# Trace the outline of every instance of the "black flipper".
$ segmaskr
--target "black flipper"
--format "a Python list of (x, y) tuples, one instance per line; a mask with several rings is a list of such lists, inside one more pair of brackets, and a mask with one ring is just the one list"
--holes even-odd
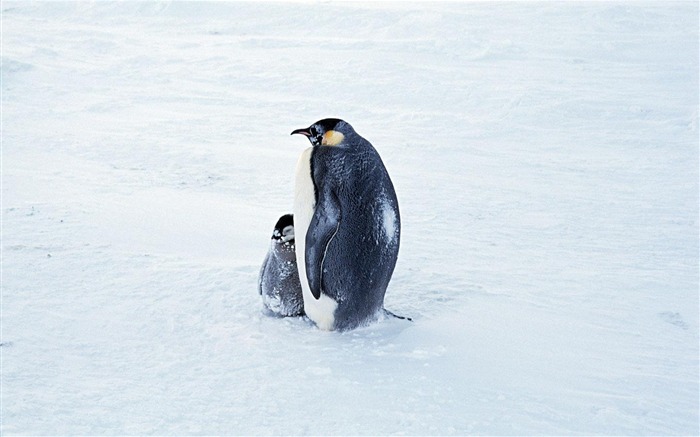
[(340, 224), (340, 214), (339, 203), (334, 194), (330, 193), (328, 195), (320, 197), (318, 203), (306, 234), (306, 272), (311, 292), (316, 299), (320, 299), (323, 283), (323, 269), (326, 258), (326, 253), (329, 245), (339, 228)]

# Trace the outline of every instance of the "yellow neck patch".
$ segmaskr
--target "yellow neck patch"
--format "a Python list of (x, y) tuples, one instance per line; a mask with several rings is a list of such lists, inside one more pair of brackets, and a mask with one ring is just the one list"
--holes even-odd
[(344, 135), (338, 131), (332, 130), (328, 130), (323, 136), (322, 141), (322, 145), (329, 146), (336, 146), (340, 144), (344, 139)]

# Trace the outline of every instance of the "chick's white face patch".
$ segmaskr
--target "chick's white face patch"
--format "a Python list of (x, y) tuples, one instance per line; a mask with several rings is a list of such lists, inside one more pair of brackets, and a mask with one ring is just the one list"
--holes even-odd
[(289, 225), (284, 228), (282, 232), (282, 242), (286, 242), (290, 241), (294, 239), (294, 227), (293, 225)]

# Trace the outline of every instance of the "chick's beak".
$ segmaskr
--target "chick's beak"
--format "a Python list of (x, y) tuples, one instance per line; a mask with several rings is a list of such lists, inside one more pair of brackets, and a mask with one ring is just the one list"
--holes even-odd
[(304, 136), (310, 137), (311, 135), (309, 128), (303, 128), (301, 129), (297, 129), (293, 131), (292, 131), (290, 135), (299, 134), (306, 135)]

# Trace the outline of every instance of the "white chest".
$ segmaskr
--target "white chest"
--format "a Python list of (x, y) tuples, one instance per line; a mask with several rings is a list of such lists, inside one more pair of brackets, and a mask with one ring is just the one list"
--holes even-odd
[(296, 172), (294, 210), (294, 221), (297, 265), (303, 293), (304, 309), (308, 317), (315, 322), (320, 329), (327, 330), (333, 329), (335, 308), (337, 308), (337, 302), (322, 293), (320, 299), (316, 299), (311, 292), (306, 272), (306, 234), (314, 214), (315, 200), (314, 186), (311, 177), (311, 167), (310, 163), (312, 148), (307, 148), (301, 155), (297, 163)]

